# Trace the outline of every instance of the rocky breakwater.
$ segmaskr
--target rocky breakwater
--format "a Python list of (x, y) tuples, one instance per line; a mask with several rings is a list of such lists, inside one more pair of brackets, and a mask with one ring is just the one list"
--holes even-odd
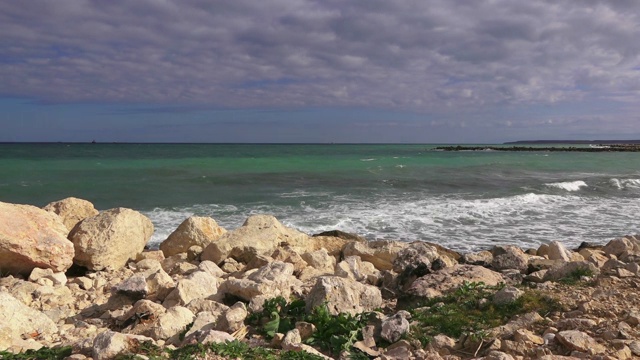
[[(148, 358), (242, 358), (351, 359), (628, 359), (640, 356), (640, 278), (640, 241), (632, 236), (612, 240), (605, 245), (569, 250), (557, 241), (532, 250), (507, 245), (464, 255), (426, 242), (369, 241), (336, 230), (314, 237), (284, 226), (270, 215), (251, 216), (240, 228), (228, 231), (218, 226), (213, 219), (200, 217), (187, 218), (157, 250), (143, 249), (153, 230), (148, 219), (133, 210), (118, 208), (96, 214), (84, 201), (64, 199), (66, 206), (47, 206), (48, 211), (29, 206), (0, 203), (0, 357), (23, 352), (33, 358), (108, 359), (125, 356)], [(68, 224), (63, 217), (75, 219)]]

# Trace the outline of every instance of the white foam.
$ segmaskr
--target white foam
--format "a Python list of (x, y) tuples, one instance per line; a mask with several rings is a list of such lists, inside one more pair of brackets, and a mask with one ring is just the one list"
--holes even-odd
[(623, 189), (639, 189), (640, 187), (640, 179), (621, 179), (613, 178), (609, 180), (611, 184), (618, 189), (622, 190)]
[(583, 181), (579, 180), (577, 181), (562, 182), (552, 183), (548, 183), (544, 185), (546, 186), (556, 188), (564, 190), (573, 192), (574, 191), (579, 191), (582, 187), (586, 187), (589, 185)]
[(598, 242), (602, 243), (616, 237), (640, 232), (635, 214), (640, 213), (640, 202), (632, 198), (607, 198), (590, 196), (552, 195), (529, 192), (524, 194), (493, 198), (467, 198), (463, 195), (447, 195), (431, 196), (427, 194), (372, 194), (360, 197), (345, 195), (331, 197), (331, 201), (307, 202), (286, 205), (252, 204), (237, 207), (228, 205), (201, 205), (178, 209), (156, 209), (145, 214), (151, 218), (157, 230), (150, 244), (155, 247), (162, 241), (185, 219), (193, 214), (212, 217), (229, 231), (241, 226), (247, 216), (264, 213), (275, 215), (284, 224), (310, 234), (328, 230), (337, 229), (358, 234), (371, 239), (387, 239), (408, 241), (423, 240), (430, 241), (461, 251), (470, 251), (490, 247), (497, 244), (512, 244), (524, 247), (535, 247), (554, 240), (561, 240), (567, 247), (577, 246), (583, 241)]
[(378, 160), (374, 158), (367, 158), (365, 159), (360, 159), (360, 161), (366, 162)]

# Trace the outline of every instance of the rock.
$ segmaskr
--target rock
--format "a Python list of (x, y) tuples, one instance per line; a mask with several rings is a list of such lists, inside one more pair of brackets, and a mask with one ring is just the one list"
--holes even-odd
[(483, 282), (489, 286), (493, 286), (505, 281), (503, 276), (499, 273), (493, 271), (480, 266), (470, 265), (455, 265), (430, 274), (425, 275), (414, 281), (406, 291), (410, 295), (429, 298), (441, 296), (445, 293), (456, 289), (466, 281), (471, 282)]
[(585, 261), (579, 261), (577, 262), (564, 262), (557, 265), (553, 267), (546, 272), (544, 277), (544, 281), (555, 281), (572, 276), (574, 274), (578, 271), (587, 271), (592, 273), (596, 276), (600, 271), (592, 263)]
[(165, 258), (164, 253), (160, 250), (147, 250), (145, 249), (144, 251), (136, 256), (136, 261), (140, 261), (148, 259), (157, 260), (155, 261), (162, 262)]
[(515, 302), (519, 298), (524, 294), (524, 291), (518, 289), (518, 288), (511, 286), (506, 286), (494, 294), (493, 303), (497, 305), (503, 305)]
[(234, 231), (228, 232), (206, 247), (201, 255), (201, 260), (209, 260), (219, 264), (228, 257), (247, 263), (251, 261), (256, 255), (265, 255), (270, 256), (283, 242), (295, 248), (298, 246), (302, 247), (309, 242), (309, 237), (305, 234), (293, 229), (283, 226), (275, 217), (268, 215), (255, 215), (248, 218), (242, 226)]
[(186, 253), (189, 248), (193, 246), (199, 246), (204, 249), (211, 243), (220, 238), (226, 231), (224, 228), (219, 226), (213, 218), (207, 217), (200, 217), (192, 216), (183, 221), (174, 232), (171, 233), (167, 239), (160, 244), (160, 249), (166, 257), (181, 253)]
[(316, 327), (314, 324), (307, 322), (303, 321), (299, 321), (295, 323), (295, 327), (299, 332), (302, 340), (304, 341), (311, 337), (316, 331)]
[(311, 312), (314, 308), (325, 304), (332, 315), (337, 315), (340, 313), (349, 313), (353, 315), (366, 311), (370, 311), (382, 305), (382, 297), (379, 289), (373, 286), (363, 284), (348, 279), (335, 276), (322, 276), (317, 278), (316, 282), (305, 299), (307, 312)]
[(603, 252), (608, 255), (613, 255), (618, 257), (622, 254), (627, 251), (634, 251), (634, 243), (629, 239), (623, 237), (621, 238), (613, 239), (602, 248)]
[(488, 335), (492, 337), (503, 338), (507, 338), (513, 336), (516, 331), (520, 329), (527, 328), (536, 323), (540, 322), (544, 320), (537, 312), (531, 312), (516, 316), (510, 320), (507, 324), (492, 329), (488, 331)]
[(462, 257), (462, 262), (468, 264), (473, 265), (477, 265), (487, 267), (491, 265), (493, 261), (493, 254), (489, 251), (482, 251), (464, 254)]
[(294, 329), (287, 332), (282, 341), (281, 346), (283, 350), (288, 351), (303, 351), (314, 355), (323, 359), (331, 360), (332, 359), (324, 355), (310, 346), (302, 343), (302, 339), (298, 329)]
[(205, 271), (195, 271), (186, 278), (179, 280), (176, 287), (166, 297), (163, 303), (164, 306), (168, 308), (178, 305), (185, 305), (195, 299), (202, 299), (217, 294), (218, 290), (218, 279)]
[(561, 242), (557, 241), (552, 241), (549, 245), (548, 257), (550, 260), (554, 260), (571, 261), (572, 259), (572, 254)]
[(517, 331), (516, 329), (514, 336), (514, 340), (518, 342), (532, 343), (538, 345), (543, 345), (545, 340), (541, 337), (526, 329), (518, 329)]
[(339, 230), (331, 230), (329, 231), (325, 231), (317, 234), (313, 234), (312, 237), (333, 237), (338, 238), (343, 240), (361, 242), (366, 242), (367, 240), (363, 237), (356, 234), (349, 233)]
[(207, 311), (198, 312), (192, 325), (189, 330), (185, 334), (185, 343), (190, 342), (186, 339), (196, 332), (202, 332), (215, 329), (216, 325), (220, 320), (222, 314), (214, 314)]
[(528, 265), (528, 255), (526, 254), (517, 246), (508, 245), (506, 246), (496, 246), (493, 250), (493, 257), (492, 267), (498, 271), (509, 269), (516, 269), (522, 272), (526, 272)]
[(487, 360), (514, 360), (514, 357), (506, 353), (501, 351), (494, 350), (490, 352), (482, 359)]
[(236, 340), (233, 336), (225, 332), (220, 331), (216, 330), (204, 330), (202, 331), (197, 331), (193, 333), (189, 336), (185, 338), (181, 346), (188, 344), (202, 344), (204, 345), (212, 343), (221, 343), (230, 342)]
[(167, 310), (165, 314), (160, 315), (150, 332), (150, 336), (154, 339), (168, 339), (184, 330), (194, 320), (195, 316), (191, 311), (184, 307), (180, 306), (175, 306)]
[(135, 300), (141, 299), (147, 296), (149, 290), (146, 279), (144, 276), (145, 275), (137, 274), (119, 283), (115, 288), (116, 292), (122, 293), (130, 297)]
[(398, 251), (397, 255), (393, 262), (393, 272), (402, 273), (406, 268), (411, 267), (424, 266), (427, 268), (431, 268), (431, 263), (440, 257), (440, 256), (437, 250), (434, 246), (428, 245), (422, 242), (413, 242), (406, 247)]
[(54, 273), (53, 269), (46, 269), (34, 268), (29, 276), (29, 281), (37, 282), (41, 279), (47, 279), (51, 281), (53, 286), (62, 286), (66, 285), (67, 281), (66, 275), (62, 272)]
[(68, 230), (57, 215), (30, 205), (18, 205), (0, 202), (0, 272), (4, 275), (11, 274), (15, 275), (19, 274), (27, 275), (35, 268), (51, 269), (55, 272), (64, 272), (72, 265), (74, 253), (73, 245), (67, 238)]
[(633, 340), (629, 345), (629, 347), (634, 356), (640, 356), (640, 341), (636, 340)]
[(404, 249), (407, 245), (404, 243), (382, 240), (363, 243), (359, 242), (353, 242), (346, 244), (343, 250), (343, 257), (354, 256), (359, 256), (362, 260), (370, 262), (379, 270), (389, 270), (393, 269), (393, 264), (400, 250)]
[(219, 330), (223, 330), (229, 332), (234, 332), (238, 330), (244, 326), (244, 322), (248, 314), (246, 305), (242, 302), (237, 302), (227, 310), (223, 315)]
[(333, 273), (336, 263), (335, 257), (331, 256), (326, 249), (320, 249), (315, 251), (304, 253), (301, 256), (303, 260), (307, 263), (307, 265), (316, 269), (326, 272)]
[(557, 334), (556, 339), (558, 339), (560, 343), (569, 349), (582, 352), (594, 354), (598, 354), (602, 353), (606, 351), (605, 347), (597, 343), (597, 341), (585, 333), (577, 330), (568, 330), (566, 331), (561, 331)]
[(92, 203), (86, 200), (73, 197), (69, 197), (58, 201), (52, 202), (45, 206), (43, 210), (57, 214), (59, 216), (69, 232), (75, 227), (75, 225), (86, 218), (94, 216), (99, 214)]
[[(350, 256), (336, 265), (335, 271), (335, 275), (357, 281), (375, 285), (376, 280), (380, 277), (379, 271), (369, 262), (363, 261), (357, 256)], [(374, 281), (367, 281), (372, 280)]]
[(351, 240), (346, 240), (342, 238), (338, 237), (326, 236), (317, 236), (309, 238), (308, 244), (305, 244), (304, 248), (296, 249), (301, 254), (318, 250), (325, 249), (330, 255), (339, 260), (342, 255), (342, 251), (345, 246), (350, 243), (355, 241)]
[(203, 261), (198, 265), (198, 269), (206, 272), (213, 276), (218, 277), (222, 277), (226, 273), (219, 267), (214, 262), (208, 261)]
[[(273, 260), (275, 260), (290, 263), (294, 266), (294, 274), (300, 274), (308, 265), (299, 253), (287, 247), (288, 248), (280, 248), (275, 250), (271, 256)], [(249, 267), (249, 264), (246, 265)]]
[(93, 359), (98, 360), (110, 360), (121, 354), (129, 352), (135, 348), (137, 344), (146, 341), (152, 341), (152, 339), (144, 336), (125, 334), (120, 333), (107, 330), (96, 337), (93, 342)]
[(300, 344), (301, 344), (302, 340), (300, 333), (298, 329), (294, 329), (287, 332), (283, 340), (281, 345), (283, 350), (288, 351), (297, 351)]
[(29, 338), (42, 335), (46, 336), (50, 336), (56, 333), (58, 329), (54, 322), (42, 313), (27, 306), (11, 295), (7, 292), (0, 290), (0, 345), (4, 345), (4, 348), (0, 347), (0, 351), (10, 347), (14, 339), (20, 339), (24, 333)]
[[(260, 268), (260, 269), (247, 272), (244, 277), (240, 279), (230, 278), (223, 282), (220, 290), (222, 293), (232, 295), (244, 300), (254, 302), (261, 301), (282, 295), (286, 300), (290, 297), (293, 291), (297, 292), (299, 287), (303, 284), (293, 276), (293, 265), (289, 263), (284, 263), (279, 261), (275, 261)], [(261, 303), (256, 305), (261, 308)]]
[(400, 312), (390, 316), (386, 317), (382, 320), (381, 331), (381, 337), (390, 343), (394, 343), (401, 339), (401, 337), (409, 331), (410, 324), (406, 318), (406, 315)]
[(153, 232), (153, 225), (147, 217), (134, 210), (123, 208), (117, 208), (105, 211), (98, 215), (81, 221), (69, 234), (69, 239), (73, 242), (75, 249), (74, 263), (92, 270), (116, 270), (121, 268), (130, 260), (136, 259), (138, 254), (142, 252)]
[(300, 272), (299, 277), (300, 280), (305, 281), (324, 275), (333, 275), (335, 270), (336, 262), (336, 258), (328, 253), (327, 249), (320, 249), (315, 251), (304, 253), (301, 256), (308, 266)]

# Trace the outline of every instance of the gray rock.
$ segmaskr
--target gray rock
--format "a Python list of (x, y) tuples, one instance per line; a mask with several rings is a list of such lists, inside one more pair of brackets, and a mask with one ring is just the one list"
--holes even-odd
[(494, 294), (493, 300), (494, 304), (501, 305), (512, 303), (521, 297), (525, 292), (517, 288), (512, 286), (506, 286)]
[(441, 296), (445, 293), (456, 289), (466, 281), (471, 282), (482, 282), (487, 285), (492, 286), (496, 285), (504, 281), (504, 277), (499, 273), (480, 266), (468, 265), (455, 265), (430, 274), (425, 275), (414, 281), (406, 291), (410, 295), (429, 298)]
[(382, 320), (381, 333), (382, 338), (390, 343), (394, 343), (401, 339), (401, 337), (409, 331), (409, 327), (410, 325), (407, 319), (400, 312), (395, 314), (387, 317)]
[(149, 289), (147, 285), (147, 282), (144, 276), (139, 274), (137, 274), (119, 283), (114, 289), (119, 293), (125, 294), (133, 299), (141, 299), (147, 296)]
[(496, 246), (493, 250), (494, 259), (493, 257), (492, 267), (496, 270), (516, 269), (523, 273), (526, 272), (528, 265), (528, 255), (523, 252), (518, 246), (507, 245), (509, 246)]
[(370, 311), (382, 305), (382, 297), (379, 289), (373, 286), (367, 285), (348, 279), (335, 276), (322, 276), (317, 279), (315, 284), (307, 296), (306, 301), (307, 312), (311, 312), (316, 306), (321, 306), (326, 305), (330, 313), (334, 315), (341, 313), (349, 313), (353, 315), (366, 311)]
[(152, 341), (154, 340), (147, 337), (137, 335), (123, 334), (107, 330), (96, 337), (93, 342), (93, 359), (98, 360), (109, 360), (115, 358), (116, 356), (132, 350), (137, 342)]

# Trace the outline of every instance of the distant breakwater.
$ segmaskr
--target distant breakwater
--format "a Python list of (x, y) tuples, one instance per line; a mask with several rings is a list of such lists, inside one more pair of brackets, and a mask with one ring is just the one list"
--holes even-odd
[(567, 147), (555, 146), (548, 147), (532, 146), (449, 146), (440, 146), (435, 148), (435, 150), (442, 151), (520, 151), (539, 152), (543, 151), (556, 152), (640, 152), (640, 144), (620, 144), (604, 145), (605, 144), (587, 147), (577, 147), (571, 146)]

